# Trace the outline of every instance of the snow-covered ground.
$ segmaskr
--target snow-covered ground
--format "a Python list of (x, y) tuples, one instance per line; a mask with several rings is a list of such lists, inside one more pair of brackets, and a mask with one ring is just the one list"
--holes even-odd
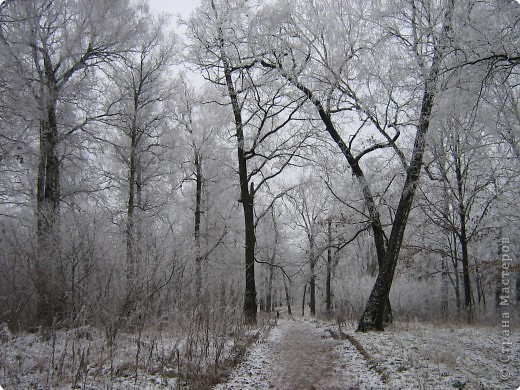
[(351, 331), (347, 332), (357, 339), (372, 357), (372, 362), (387, 376), (386, 389), (478, 389), (517, 390), (520, 385), (520, 331), (504, 339), (500, 328), (459, 325), (437, 325), (421, 323), (399, 323), (382, 332), (361, 334)]
[(303, 321), (283, 319), (278, 321), (276, 328), (272, 329), (267, 339), (256, 343), (249, 351), (246, 358), (237, 368), (227, 383), (216, 386), (216, 389), (338, 389), (379, 388), (383, 386), (380, 375), (369, 368), (364, 359), (349, 342), (333, 339), (325, 327), (318, 327), (313, 323)]
[(56, 390), (85, 389), (148, 389), (175, 388), (176, 381), (172, 374), (180, 341), (171, 332), (153, 333), (153, 337), (123, 334), (118, 337), (118, 341), (109, 348), (102, 334), (90, 326), (71, 330), (58, 330), (49, 334), (35, 333), (25, 333), (12, 337), (6, 337), (0, 341), (0, 385), (6, 390), (51, 389)]
[(267, 339), (259, 342), (251, 348), (245, 359), (236, 369), (228, 382), (217, 386), (216, 389), (384, 389), (392, 390), (403, 389), (479, 389), (516, 390), (520, 385), (520, 336), (512, 335), (510, 348), (507, 352), (509, 363), (502, 363), (500, 359), (507, 360), (502, 353), (502, 337), (499, 328), (421, 324), (399, 324), (388, 329), (384, 332), (354, 333), (354, 326), (342, 331), (359, 343), (366, 352), (365, 356), (348, 340), (333, 340), (330, 330), (337, 333), (333, 326), (322, 323), (297, 320), (280, 320)]
[[(425, 323), (399, 323), (383, 332), (355, 333), (353, 325), (342, 328), (349, 339), (332, 338), (332, 334), (339, 335), (337, 326), (317, 321), (285, 318), (278, 321), (277, 325), (250, 347), (243, 360), (231, 373), (226, 382), (216, 386), (215, 389), (388, 389), (485, 389), (516, 390), (520, 385), (520, 332), (513, 331), (508, 340), (502, 337), (501, 328), (459, 325), (436, 325)], [(93, 328), (81, 328), (74, 330), (57, 332), (49, 337), (41, 334), (22, 334), (0, 338), (0, 385), (5, 389), (176, 389), (177, 352), (185, 341), (175, 332), (151, 332), (139, 339), (136, 335), (121, 334), (112, 351), (108, 350), (103, 336)]]

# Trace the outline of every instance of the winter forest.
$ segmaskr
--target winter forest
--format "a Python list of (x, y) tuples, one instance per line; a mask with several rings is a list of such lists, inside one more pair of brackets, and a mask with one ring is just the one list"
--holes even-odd
[[(520, 273), (518, 232), (520, 224), (520, 5), (513, 0), (205, 0), (186, 18), (154, 12), (144, 0), (5, 0), (0, 7), (0, 385), (7, 389), (182, 388), (265, 388), (267, 383), (226, 385), (234, 370), (255, 351), (275, 343), (289, 329), (307, 326), (326, 333), (336, 348), (352, 348), (341, 356), (359, 356), (358, 376), (366, 379), (369, 371), (378, 381), (311, 387), (357, 389), (516, 388), (520, 383), (501, 374), (518, 372)], [(448, 348), (432, 355), (411, 352), (405, 337), (431, 337), (432, 345), (446, 343)], [(451, 355), (458, 345), (490, 359), (494, 371), (470, 370), (474, 362)], [(385, 363), (397, 349), (405, 356), (397, 368)], [(290, 381), (272, 388), (311, 388)], [(424, 358), (434, 367), (434, 373), (422, 369)]]

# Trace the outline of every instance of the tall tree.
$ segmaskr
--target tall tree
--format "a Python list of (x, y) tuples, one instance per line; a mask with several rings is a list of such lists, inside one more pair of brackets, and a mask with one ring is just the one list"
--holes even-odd
[(108, 78), (113, 83), (107, 83), (105, 123), (118, 130), (122, 143), (108, 139), (106, 141), (113, 144), (114, 149), (126, 167), (125, 226), (126, 258), (126, 305), (125, 312), (132, 312), (139, 298), (144, 294), (140, 280), (143, 275), (144, 246), (145, 224), (147, 214), (154, 214), (155, 210), (164, 204), (165, 199), (158, 199), (158, 187), (165, 182), (171, 169), (166, 163), (167, 155), (172, 148), (172, 135), (169, 130), (168, 121), (172, 105), (173, 84), (169, 78), (176, 53), (176, 43), (174, 33), (165, 34), (164, 27), (166, 23), (165, 17), (155, 18), (145, 13), (139, 24), (139, 34), (135, 40), (132, 52), (125, 54), (122, 60), (112, 65)]
[[(449, 1), (436, 27), (439, 29), (433, 45), (425, 44), (433, 50), (430, 59), (418, 55), (418, 60), (421, 68), (424, 72), (424, 78), (422, 99), (418, 121), (416, 125), (416, 131), (414, 145), (410, 162), (408, 167), (401, 197), (395, 214), (383, 267), (380, 271), (358, 327), (359, 330), (365, 330), (369, 328), (383, 329), (383, 319), (384, 299), (388, 297), (392, 283), (407, 222), (416, 190), (419, 182), (427, 136), (432, 118), (432, 113), (438, 89), (443, 60), (448, 50), (448, 45), (454, 9), (454, 1)], [(417, 33), (423, 22), (428, 23), (423, 27), (430, 28), (434, 27), (425, 15), (416, 14), (416, 5), (412, 4), (411, 14), (412, 18), (412, 40), (417, 47), (420, 43)]]
[(64, 0), (40, 0), (32, 2), (10, 2), (2, 8), (2, 17), (10, 22), (3, 23), (0, 34), (3, 68), (8, 69), (13, 82), (20, 87), (11, 90), (11, 94), (21, 94), (26, 97), (32, 112), (23, 114), (25, 125), (38, 133), (38, 162), (36, 190), (36, 210), (38, 245), (38, 254), (35, 263), (35, 284), (39, 297), (37, 315), (42, 324), (50, 324), (56, 315), (62, 315), (64, 294), (62, 286), (54, 280), (53, 263), (60, 256), (59, 213), (62, 196), (60, 189), (62, 152), (64, 143), (88, 121), (92, 113), (74, 111), (83, 97), (82, 91), (92, 82), (93, 69), (128, 48), (128, 34), (131, 29), (135, 14), (127, 1), (98, 1), (86, 3)]
[[(237, 157), (239, 184), (239, 200), (243, 210), (245, 234), (245, 279), (244, 312), (247, 323), (255, 323), (257, 310), (255, 278), (255, 248), (256, 242), (255, 197), (267, 182), (280, 174), (285, 168), (294, 164), (295, 157), (305, 141), (306, 135), (300, 132), (286, 130), (288, 125), (294, 118), (304, 99), (299, 98), (293, 99), (286, 97), (286, 83), (279, 83), (265, 71), (251, 68), (250, 63), (252, 58), (247, 42), (249, 31), (249, 14), (254, 14), (255, 6), (246, 1), (239, 1), (235, 3), (211, 1), (198, 9), (188, 24), (189, 34), (192, 41), (191, 46), (190, 60), (200, 67), (209, 81), (223, 88), (231, 106)], [(266, 209), (258, 213), (260, 218), (265, 215)]]
[[(182, 75), (177, 82), (177, 87), (180, 92), (177, 96), (174, 115), (174, 120), (185, 133), (185, 141), (187, 148), (184, 159), (185, 172), (182, 185), (189, 183), (194, 184), (194, 200), (190, 202), (193, 213), (193, 256), (195, 268), (195, 281), (193, 289), (196, 304), (202, 303), (201, 297), (208, 291), (207, 285), (204, 281), (204, 269), (209, 257), (224, 241), (228, 232), (228, 219), (230, 211), (225, 211), (229, 205), (225, 206), (217, 194), (229, 198), (229, 194), (225, 194), (221, 189), (229, 184), (225, 177), (230, 174), (222, 167), (229, 164), (228, 148), (223, 148), (218, 139), (222, 130), (227, 127), (227, 117), (221, 113), (226, 109), (212, 102), (210, 95), (214, 92), (208, 89), (197, 92), (187, 79), (186, 75)], [(211, 221), (212, 212), (218, 216), (217, 220)], [(212, 198), (211, 205), (206, 199)], [(216, 190), (215, 186), (220, 186), (220, 190)]]
[[(464, 74), (465, 83), (461, 78), (446, 92), (446, 97), (443, 103), (439, 105), (439, 111), (443, 112), (444, 120), (438, 122), (438, 131), (429, 137), (429, 150), (427, 154), (425, 170), (431, 185), (424, 192), (422, 197), (429, 220), (443, 229), (450, 247), (447, 252), (452, 260), (455, 272), (455, 284), (458, 308), (459, 304), (459, 262), (462, 267), (462, 278), (464, 290), (464, 303), (467, 320), (472, 321), (474, 300), (471, 284), (471, 269), (474, 269), (477, 285), (476, 291), (480, 303), (483, 297), (480, 286), (479, 261), (472, 249), (482, 237), (499, 228), (496, 223), (490, 221), (489, 215), (501, 195), (507, 187), (510, 180), (505, 156), (501, 149), (506, 140), (497, 141), (497, 137), (485, 129), (493, 125), (495, 118), (485, 104), (477, 104), (478, 97), (473, 88), (480, 89), (471, 79), (475, 74)], [(474, 264), (469, 263), (473, 256)]]
[[(360, 331), (372, 328), (382, 329), (388, 313), (388, 298), (408, 218), (420, 176), (426, 139), (430, 126), (444, 60), (448, 50), (454, 6), (453, 0), (441, 6), (419, 1), (403, 2), (399, 5), (387, 3), (364, 5), (335, 0), (319, 5), (309, 1), (295, 1), (292, 9), (278, 18), (266, 17), (267, 23), (259, 23), (255, 44), (263, 66), (276, 70), (306, 96), (315, 109), (326, 130), (340, 149), (361, 186), (366, 207), (370, 214), (379, 263), (379, 274), (359, 325)], [(392, 219), (392, 228), (388, 239), (383, 230), (380, 212), (360, 162), (364, 155), (385, 148), (391, 149), (400, 161), (405, 173), (400, 199)], [(349, 143), (344, 140), (337, 115), (357, 111), (359, 127), (350, 137)], [(403, 130), (416, 132), (409, 160), (397, 142), (400, 134)], [(365, 134), (360, 151), (356, 151), (353, 141)], [(417, 98), (417, 85), (421, 86), (422, 96)], [(284, 31), (278, 35), (270, 34), (266, 31)], [(346, 38), (340, 40), (336, 39), (339, 32)], [(402, 77), (403, 73), (408, 75), (404, 83)], [(378, 22), (384, 14), (385, 21)], [(271, 16), (272, 8), (266, 13)], [(331, 24), (330, 18), (337, 21)]]

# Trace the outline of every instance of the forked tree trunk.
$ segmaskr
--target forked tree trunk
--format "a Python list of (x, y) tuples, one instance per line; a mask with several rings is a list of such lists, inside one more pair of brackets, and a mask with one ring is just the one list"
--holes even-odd
[(462, 164), (461, 157), (458, 155), (459, 151), (459, 139), (457, 139), (457, 143), (455, 147), (455, 169), (457, 184), (458, 203), (459, 225), (459, 230), (457, 235), (461, 246), (461, 256), (463, 275), (465, 312), (467, 321), (471, 323), (473, 319), (473, 304), (471, 286), (471, 282), (469, 266), (468, 241), (466, 222), (467, 215), (464, 196), (464, 187), (465, 185), (462, 170)]
[[(326, 110), (321, 101), (314, 94), (311, 90), (294, 77), (285, 71), (279, 64), (275, 65), (261, 60), (261, 64), (265, 67), (276, 69), (290, 82), (305, 95), (310, 102), (314, 105), (324, 125), (326, 130), (337, 145), (348, 163), (362, 190), (364, 202), (370, 217), (371, 224), (378, 261), (379, 269), (382, 269), (386, 251), (385, 236), (378, 208), (368, 182), (360, 165), (358, 160), (354, 155), (348, 144), (344, 141), (341, 135), (336, 128), (332, 119), (330, 112)], [(382, 301), (384, 306), (384, 322), (389, 324), (392, 320), (392, 313), (389, 298), (385, 297)]]

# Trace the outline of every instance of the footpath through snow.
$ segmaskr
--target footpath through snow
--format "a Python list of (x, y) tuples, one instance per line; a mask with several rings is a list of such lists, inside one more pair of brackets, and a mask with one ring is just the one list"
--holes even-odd
[(280, 319), (276, 327), (272, 329), (267, 339), (258, 343), (251, 348), (244, 362), (239, 365), (227, 383), (216, 386), (215, 389), (358, 389), (377, 389), (384, 388), (380, 375), (369, 368), (367, 362), (348, 340), (335, 340), (327, 330), (318, 328), (314, 324), (303, 321)]
[(349, 340), (332, 338), (333, 326), (300, 320), (280, 319), (267, 338), (258, 342), (250, 348), (244, 360), (235, 370), (227, 383), (218, 385), (214, 389), (282, 389), (403, 390), (427, 389), (432, 390), (462, 389), (467, 390), (520, 390), (520, 334), (516, 332), (508, 338), (506, 352), (500, 328), (456, 325), (441, 325), (414, 323), (405, 323), (392, 326), (384, 332), (373, 332), (366, 334), (354, 333), (354, 328), (347, 330), (348, 335), (364, 354), (360, 353)]

